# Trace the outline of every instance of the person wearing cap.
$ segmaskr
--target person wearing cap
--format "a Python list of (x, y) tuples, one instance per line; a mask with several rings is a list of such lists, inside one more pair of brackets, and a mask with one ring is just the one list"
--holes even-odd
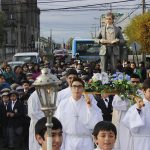
[(20, 85), (16, 83), (14, 83), (10, 85), (11, 89), (12, 90), (16, 90), (16, 88)]
[(91, 67), (92, 66), (88, 65), (84, 67), (84, 74), (87, 74), (89, 77), (90, 79), (93, 75), (93, 72)]
[(28, 100), (30, 96), (32, 93), (32, 89), (30, 87), (31, 84), (30, 83), (28, 80), (24, 80), (21, 82), (22, 86), (23, 93), (21, 98), (20, 99), (23, 104), (24, 110), (24, 126), (23, 124), (24, 130), (24, 134), (25, 146), (29, 147), (28, 146), (28, 142), (29, 132), (30, 121), (30, 117), (28, 115)]
[(26, 78), (28, 81), (32, 79), (33, 81), (32, 73), (28, 72), (26, 75)]
[(9, 93), (11, 89), (9, 88), (5, 88), (1, 90), (1, 94), (6, 93), (4, 92)]
[(9, 100), (9, 92), (3, 92), (1, 95), (2, 102), (1, 100), (0, 105), (0, 125), (2, 128), (2, 132), (3, 142), (3, 146), (6, 147), (7, 147), (8, 143), (7, 131), (8, 119), (6, 113), (7, 115), (7, 108)]
[[(8, 134), (8, 147), (12, 149), (16, 147), (16, 146), (20, 146), (21, 142), (22, 142), (23, 124), (23, 117), (24, 115), (23, 106), (18, 97), (18, 93), (15, 91), (11, 91), (9, 95), (10, 96), (10, 100), (8, 104), (7, 111), (8, 124), (7, 128)], [(17, 141), (17, 145), (14, 144), (16, 144), (15, 141)]]
[(21, 99), (22, 98), (24, 91), (22, 86), (18, 86), (16, 89), (17, 93), (18, 91), (19, 99)]

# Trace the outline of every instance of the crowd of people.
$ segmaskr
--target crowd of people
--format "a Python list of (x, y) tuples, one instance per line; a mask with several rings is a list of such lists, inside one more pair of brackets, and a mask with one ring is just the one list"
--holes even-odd
[[(0, 92), (1, 96), (0, 105), (0, 126), (3, 144), (3, 147), (7, 147), (10, 149), (25, 147), (30, 150), (36, 150), (40, 149), (42, 144), (42, 150), (46, 150), (45, 141), (46, 126), (44, 129), (45, 119), (38, 126), (37, 123), (44, 117), (44, 113), (41, 110), (41, 105), (33, 84), (35, 80), (41, 73), (41, 69), (45, 67), (50, 69), (52, 73), (56, 75), (61, 81), (61, 85), (59, 85), (59, 90), (57, 98), (57, 108), (54, 116), (56, 124), (60, 126), (55, 128), (55, 122), (53, 131), (59, 130), (52, 136), (54, 139), (53, 150), (59, 150), (61, 145), (62, 150), (78, 150), (83, 149), (92, 150), (97, 147), (97, 150), (111, 150), (113, 147), (117, 150), (142, 150), (140, 149), (149, 150), (150, 148), (149, 140), (150, 138), (150, 125), (148, 117), (149, 112), (150, 90), (150, 80), (143, 62), (142, 61), (138, 68), (134, 62), (125, 61), (122, 65), (119, 61), (116, 67), (116, 72), (122, 72), (129, 75), (132, 84), (136, 85), (143, 82), (143, 90), (139, 89), (138, 92), (142, 94), (143, 100), (137, 100), (136, 105), (131, 105), (129, 99), (123, 99), (118, 95), (110, 95), (107, 93), (91, 95), (93, 94), (84, 95), (83, 93), (85, 84), (91, 79), (94, 73), (101, 73), (101, 67), (99, 62), (92, 62), (78, 61), (71, 59), (70, 63), (58, 60), (52, 66), (48, 62), (43, 60), (40, 64), (27, 63), (21, 66), (17, 66), (13, 68), (5, 62), (2, 64), (0, 78)], [(111, 73), (108, 69), (107, 74)]]

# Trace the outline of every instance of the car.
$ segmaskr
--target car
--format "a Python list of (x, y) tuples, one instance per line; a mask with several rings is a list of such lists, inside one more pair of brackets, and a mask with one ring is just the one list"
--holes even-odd
[(12, 62), (16, 62), (20, 61), (26, 63), (39, 63), (41, 59), (40, 58), (39, 53), (35, 52), (25, 52), (21, 53), (16, 53), (13, 57)]
[(41, 59), (39, 55), (39, 53), (35, 52), (23, 52), (21, 53), (16, 53), (13, 57), (12, 61), (8, 62), (9, 65), (13, 68), (16, 66), (21, 66), (25, 63), (39, 63)]
[(11, 61), (7, 63), (9, 64), (7, 65), (10, 65), (12, 69), (14, 69), (16, 65), (17, 66), (21, 66), (26, 62), (22, 61)]
[(63, 49), (59, 50), (54, 50), (53, 55), (54, 53), (54, 58), (61, 58), (59, 59), (63, 58), (67, 58), (68, 56), (67, 50), (66, 49)]

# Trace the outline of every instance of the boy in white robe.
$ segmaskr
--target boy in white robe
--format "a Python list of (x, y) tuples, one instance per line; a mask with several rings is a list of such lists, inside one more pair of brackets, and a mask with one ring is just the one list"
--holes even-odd
[(129, 128), (131, 132), (130, 145), (128, 149), (129, 150), (150, 150), (150, 116), (149, 118), (150, 110), (150, 79), (146, 79), (143, 84), (144, 99), (136, 99), (136, 101), (137, 103), (130, 108), (129, 109), (126, 114), (122, 121), (124, 124), (125, 125)]
[(40, 149), (40, 145), (38, 143), (35, 138), (35, 125), (37, 121), (41, 118), (45, 116), (42, 110), (41, 109), (41, 104), (38, 96), (36, 91), (34, 91), (31, 95), (28, 100), (28, 116), (31, 118), (29, 130), (29, 150), (38, 150)]
[(116, 140), (117, 134), (117, 130), (115, 126), (115, 125), (110, 122), (104, 121), (100, 121), (102, 122), (97, 123), (94, 128), (93, 133), (93, 138), (95, 143), (97, 147), (95, 150), (114, 150), (113, 148)]
[(70, 98), (66, 99), (61, 102), (60, 103), (56, 111), (55, 115), (61, 122), (63, 126), (63, 131), (64, 135), (63, 140), (63, 145), (65, 150), (84, 150), (82, 149), (88, 150), (92, 150), (94, 149), (94, 145), (92, 139), (92, 131), (96, 123), (103, 120), (101, 110), (98, 108), (96, 104), (92, 103), (93, 102), (89, 98), (85, 99), (82, 94), (82, 93), (84, 89), (84, 82), (79, 78), (74, 78), (71, 84), (71, 87), (72, 95)]
[[(120, 96), (116, 95), (115, 95), (112, 103), (113, 109), (113, 117), (112, 121), (115, 125), (117, 128), (117, 139), (115, 144), (115, 148), (123, 150), (128, 150), (129, 143), (130, 139), (130, 132), (128, 128), (123, 124), (121, 122), (129, 108), (130, 108), (131, 104), (131, 103), (129, 99), (122, 99)], [(131, 83), (135, 86), (136, 86), (140, 83), (140, 79), (138, 75), (136, 74), (132, 74), (131, 77)], [(138, 90), (138, 91), (142, 92), (139, 90)]]

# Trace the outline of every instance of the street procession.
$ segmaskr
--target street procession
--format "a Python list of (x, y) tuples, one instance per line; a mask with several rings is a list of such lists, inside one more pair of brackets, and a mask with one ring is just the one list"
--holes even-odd
[(0, 0), (0, 150), (150, 150), (150, 0), (92, 0), (94, 1), (86, 0), (24, 0), (4, 1)]

